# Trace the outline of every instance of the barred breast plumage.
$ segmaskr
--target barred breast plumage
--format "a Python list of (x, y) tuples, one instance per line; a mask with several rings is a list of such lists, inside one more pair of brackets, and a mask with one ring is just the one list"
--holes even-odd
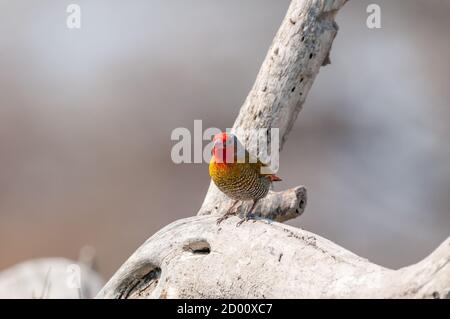
[(255, 163), (236, 163), (224, 165), (225, 164), (217, 163), (213, 160), (211, 160), (209, 171), (213, 181), (220, 190), (232, 199), (239, 200), (257, 200), (265, 197), (270, 189), (271, 182), (269, 177), (260, 174), (260, 166)]

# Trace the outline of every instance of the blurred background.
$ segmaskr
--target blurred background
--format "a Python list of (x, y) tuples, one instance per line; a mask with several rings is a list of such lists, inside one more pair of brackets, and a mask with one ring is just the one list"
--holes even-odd
[[(200, 206), (209, 184), (207, 164), (173, 164), (170, 157), (172, 130), (177, 127), (193, 128), (194, 119), (203, 119), (203, 127), (231, 127), (256, 75), (289, 4), (288, 0), (217, 1), (199, 0), (158, 1), (136, 0), (131, 1), (107, 0), (50, 1), (0, 0), (0, 270), (26, 259), (47, 256), (60, 256), (77, 259), (81, 248), (87, 245), (95, 247), (98, 268), (108, 278), (141, 243), (163, 226), (177, 219), (194, 215)], [(340, 28), (331, 53), (332, 64), (322, 68), (281, 154), (279, 190), (303, 184), (308, 187), (309, 201), (305, 214), (289, 223), (319, 234), (376, 263), (396, 268), (420, 261), (450, 235), (450, 40), (450, 2), (443, 0), (377, 1), (381, 7), (382, 29), (368, 29), (366, 7), (374, 1), (349, 1), (336, 18)], [(82, 7), (82, 26), (80, 30), (66, 28), (66, 8), (73, 1)]]

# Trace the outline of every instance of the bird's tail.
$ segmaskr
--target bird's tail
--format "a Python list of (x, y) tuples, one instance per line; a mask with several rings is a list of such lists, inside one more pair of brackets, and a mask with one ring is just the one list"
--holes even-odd
[(280, 181), (281, 181), (283, 180), (279, 177), (273, 174), (274, 175), (269, 175), (269, 178), (271, 182)]

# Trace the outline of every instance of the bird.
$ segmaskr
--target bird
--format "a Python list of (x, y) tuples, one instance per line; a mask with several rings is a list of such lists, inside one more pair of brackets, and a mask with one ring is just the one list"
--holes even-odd
[(230, 216), (238, 214), (234, 209), (239, 202), (244, 201), (252, 201), (253, 203), (250, 209), (236, 226), (240, 225), (244, 222), (255, 217), (252, 213), (258, 201), (268, 195), (272, 182), (281, 181), (281, 178), (271, 173), (262, 175), (261, 168), (267, 166), (257, 158), (251, 156), (249, 152), (245, 149), (234, 134), (225, 132), (221, 132), (213, 137), (213, 144), (211, 158), (209, 166), (209, 173), (212, 180), (221, 192), (234, 201), (226, 213), (216, 221), (219, 224)]

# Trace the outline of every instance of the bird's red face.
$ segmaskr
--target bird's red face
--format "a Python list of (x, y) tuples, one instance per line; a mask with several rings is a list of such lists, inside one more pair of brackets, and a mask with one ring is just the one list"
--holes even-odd
[(229, 134), (225, 132), (217, 134), (213, 137), (213, 145), (212, 154), (217, 164), (218, 163), (224, 163), (226, 164), (233, 163), (235, 159), (235, 137), (233, 134)]

